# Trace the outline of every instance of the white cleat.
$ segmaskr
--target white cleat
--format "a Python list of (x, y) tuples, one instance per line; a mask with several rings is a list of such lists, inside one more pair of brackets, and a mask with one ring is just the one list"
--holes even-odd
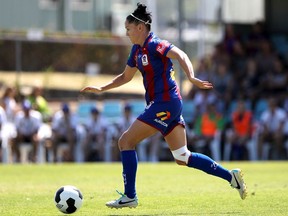
[(239, 169), (234, 169), (230, 171), (232, 178), (231, 183), (230, 183), (233, 188), (237, 189), (239, 193), (242, 200), (244, 200), (246, 198), (247, 194), (247, 188), (245, 183), (243, 179), (243, 174), (241, 170)]
[(133, 199), (132, 199), (128, 197), (124, 194), (116, 190), (121, 196), (118, 200), (116, 200), (110, 201), (106, 203), (106, 206), (110, 208), (117, 208), (115, 209), (126, 207), (132, 208), (136, 208), (138, 205), (138, 200), (136, 195)]

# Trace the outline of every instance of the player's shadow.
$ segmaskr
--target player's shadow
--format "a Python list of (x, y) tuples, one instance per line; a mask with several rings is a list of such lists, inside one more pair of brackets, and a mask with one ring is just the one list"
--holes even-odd
[[(162, 216), (164, 215), (160, 213), (156, 213), (154, 214), (148, 214), (138, 215), (141, 216)], [(179, 216), (184, 216), (189, 215), (189, 216), (192, 214), (190, 213), (176, 213), (178, 214), (174, 214), (172, 215)], [(124, 216), (121, 214), (122, 215), (115, 214), (110, 214), (106, 216)], [(217, 214), (218, 216), (218, 213), (211, 213), (209, 214), (204, 214), (207, 215), (213, 215)], [(136, 214), (126, 214), (128, 215), (123, 215), (126, 216), (133, 216)], [(232, 215), (229, 213), (224, 213), (220, 215)], [(235, 214), (235, 212), (231, 213), (234, 214)], [(241, 214), (240, 212), (237, 213)]]
[[(148, 214), (138, 215), (141, 216), (162, 216), (164, 215), (160, 213), (156, 213), (154, 214)], [(173, 214), (176, 216), (178, 215), (181, 216), (179, 215), (183, 216), (187, 215), (191, 215), (192, 214), (184, 213), (180, 213), (178, 214)], [(106, 216), (124, 216), (121, 214), (122, 215), (115, 214), (110, 214)], [(132, 216), (136, 214), (126, 214), (128, 215), (123, 215), (126, 216)]]

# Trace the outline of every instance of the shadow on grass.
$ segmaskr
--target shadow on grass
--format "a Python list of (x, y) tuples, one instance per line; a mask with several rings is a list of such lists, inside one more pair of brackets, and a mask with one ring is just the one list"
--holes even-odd
[[(154, 214), (141, 214), (138, 216), (163, 216), (163, 213), (156, 213)], [(189, 213), (190, 214), (186, 213), (180, 213), (176, 214), (172, 214), (176, 216), (178, 215), (179, 216), (184, 215), (182, 216), (188, 215), (192, 215)], [(106, 216), (123, 216), (123, 215), (113, 214), (109, 214), (109, 215)], [(136, 214), (126, 214), (128, 215), (124, 215), (125, 216), (131, 216)]]

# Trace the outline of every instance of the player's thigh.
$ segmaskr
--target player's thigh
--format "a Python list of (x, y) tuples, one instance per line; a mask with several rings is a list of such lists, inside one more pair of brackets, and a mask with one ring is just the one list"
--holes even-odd
[(128, 129), (128, 130), (123, 133), (118, 142), (118, 143), (120, 150), (127, 150), (134, 149), (138, 143), (139, 143), (146, 138), (151, 136), (157, 132), (157, 130), (151, 126), (136, 119)]
[(184, 125), (177, 125), (168, 135), (164, 137), (171, 151), (177, 150), (178, 149), (186, 145), (187, 145), (186, 132), (184, 127), (182, 126)]

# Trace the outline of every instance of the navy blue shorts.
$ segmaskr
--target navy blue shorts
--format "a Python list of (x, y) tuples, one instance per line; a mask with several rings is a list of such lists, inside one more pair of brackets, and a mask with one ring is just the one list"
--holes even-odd
[(139, 115), (137, 119), (155, 128), (162, 133), (163, 137), (167, 135), (179, 124), (185, 127), (185, 123), (183, 118), (182, 115), (182, 100), (176, 99), (166, 102), (156, 102), (152, 101), (145, 109), (143, 113)]

